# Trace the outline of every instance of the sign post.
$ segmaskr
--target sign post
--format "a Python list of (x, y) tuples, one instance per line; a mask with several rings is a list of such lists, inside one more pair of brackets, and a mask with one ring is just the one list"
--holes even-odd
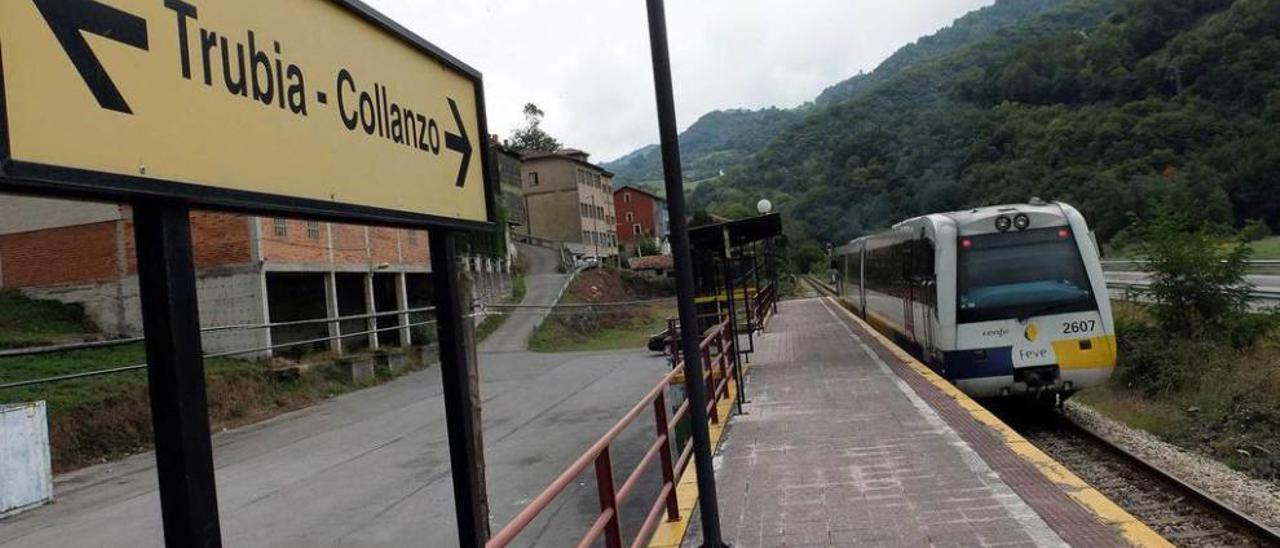
[(429, 230), (440, 318), (441, 361), (461, 546), (480, 547), (487, 538), (478, 391), (464, 339), (465, 306), (458, 294), (455, 234), (494, 228), (494, 181), (489, 163), (482, 77), (478, 72), (356, 0), (5, 0), (0, 3), (0, 191), (131, 204), (133, 210), (165, 544), (171, 547), (215, 547), (221, 545), (189, 215), (191, 208)]
[(215, 547), (221, 545), (198, 310), (188, 207), (180, 204), (160, 203), (140, 203), (133, 206), (141, 306), (144, 326), (148, 381), (165, 542), (167, 546)]
[(464, 548), (479, 548), (484, 546), (490, 535), (483, 466), (477, 464), (483, 461), (479, 402), (476, 365), (467, 338), (470, 305), (463, 300), (457, 272), (458, 255), (455, 235), (447, 231), (437, 231), (430, 236), (430, 251), (433, 274), (433, 283), (437, 298), (436, 309), (446, 421), (453, 478), (455, 509), (460, 546)]

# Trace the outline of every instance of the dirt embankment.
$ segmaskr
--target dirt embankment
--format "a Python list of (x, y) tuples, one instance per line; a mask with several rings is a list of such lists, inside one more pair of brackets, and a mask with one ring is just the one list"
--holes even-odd
[(604, 268), (588, 270), (580, 273), (570, 286), (568, 290), (569, 301), (583, 303), (603, 303), (658, 299), (674, 296), (674, 290), (669, 281), (648, 278), (626, 271)]

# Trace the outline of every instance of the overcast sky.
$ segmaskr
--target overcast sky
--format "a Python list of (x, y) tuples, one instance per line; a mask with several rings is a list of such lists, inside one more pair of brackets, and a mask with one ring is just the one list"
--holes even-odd
[[(543, 127), (567, 145), (591, 152), (595, 161), (606, 161), (658, 140), (644, 0), (366, 0), (369, 4), (484, 73), (490, 131), (505, 136), (522, 123), (521, 107), (531, 101), (548, 113)], [(679, 125), (683, 130), (709, 110), (733, 108), (792, 107), (812, 99), (828, 86), (864, 70), (869, 71), (898, 48), (950, 24), (956, 18), (993, 0), (668, 0), (667, 13)]]

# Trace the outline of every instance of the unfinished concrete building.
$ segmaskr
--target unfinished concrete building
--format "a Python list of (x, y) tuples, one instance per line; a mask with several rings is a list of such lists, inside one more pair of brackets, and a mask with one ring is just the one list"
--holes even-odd
[[(250, 351), (243, 356), (269, 356), (273, 345), (310, 341), (314, 342), (276, 349), (276, 356), (328, 350), (349, 351), (373, 347), (418, 344), (435, 335), (433, 325), (410, 329), (408, 323), (426, 320), (427, 314), (397, 314), (338, 322), (262, 327), (267, 324), (410, 310), (432, 304), (427, 232), (201, 211), (191, 215), (200, 314), (206, 353)], [(142, 330), (131, 212), (129, 206), (0, 195), (0, 289), (21, 291), (29, 296), (83, 305), (86, 314), (108, 336), (137, 336)], [(476, 288), (483, 298), (510, 289), (508, 261), (468, 258), (464, 269), (476, 272)], [(323, 340), (341, 330), (342, 339)]]

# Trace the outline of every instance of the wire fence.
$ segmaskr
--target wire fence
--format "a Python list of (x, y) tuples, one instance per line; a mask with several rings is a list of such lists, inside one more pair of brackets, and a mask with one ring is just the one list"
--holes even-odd
[[(587, 314), (630, 307), (634, 308), (675, 302), (674, 298), (590, 303), (568, 303), (549, 305), (530, 305), (475, 302), (471, 313), (465, 316), (470, 319), (481, 319), (491, 316), (536, 315), (553, 316), (569, 316)], [(205, 354), (204, 359), (227, 358), (322, 344), (433, 325), (438, 322), (433, 319), (418, 321), (398, 322), (394, 325), (347, 332), (339, 328), (325, 336)], [(206, 334), (242, 330), (256, 330), (314, 325), (339, 325), (344, 322), (435, 313), (436, 307), (428, 306), (388, 311), (312, 319), (246, 324), (233, 324), (205, 327), (200, 332)], [(145, 336), (106, 340), (78, 342), (0, 351), (0, 359), (24, 357), (126, 346), (145, 342)], [(146, 369), (146, 362), (129, 365), (30, 379), (0, 383), (0, 390), (10, 389), (131, 372)]]

